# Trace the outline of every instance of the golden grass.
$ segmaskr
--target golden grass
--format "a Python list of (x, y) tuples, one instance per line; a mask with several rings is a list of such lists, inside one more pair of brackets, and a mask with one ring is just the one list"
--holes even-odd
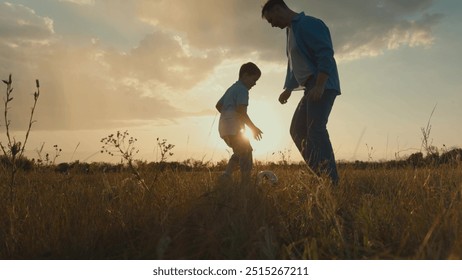
[(436, 167), (388, 169), (384, 168), (359, 170), (344, 164), (340, 169), (341, 181), (336, 189), (311, 177), (304, 167), (280, 166), (256, 166), (260, 169), (271, 168), (281, 180), (277, 186), (216, 186), (215, 181), (217, 174), (209, 171), (151, 171), (140, 166), (140, 173), (149, 189), (144, 188), (128, 173), (101, 173), (80, 174), (76, 172), (64, 176), (46, 168), (17, 174), (16, 193), (13, 203), (9, 203), (9, 188), (4, 178), (8, 178), (8, 170), (0, 169), (0, 259), (460, 259), (462, 255), (461, 199), (462, 171), (460, 167), (447, 165)]

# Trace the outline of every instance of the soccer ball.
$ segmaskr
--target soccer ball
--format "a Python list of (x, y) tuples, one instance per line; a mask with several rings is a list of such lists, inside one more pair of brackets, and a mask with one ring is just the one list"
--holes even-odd
[(258, 185), (260, 185), (264, 182), (268, 182), (271, 186), (275, 186), (278, 182), (278, 178), (275, 174), (274, 172), (267, 170), (263, 171), (258, 172), (257, 177), (257, 181)]

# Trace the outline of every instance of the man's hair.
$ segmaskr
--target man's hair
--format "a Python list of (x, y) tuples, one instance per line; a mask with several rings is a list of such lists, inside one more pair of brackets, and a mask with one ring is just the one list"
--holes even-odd
[(252, 63), (253, 62), (249, 62), (244, 64), (240, 67), (239, 75), (239, 79), (240, 78), (246, 73), (250, 75), (261, 75), (261, 71), (256, 64)]
[(262, 8), (262, 15), (261, 13), (262, 18), (264, 18), (264, 14), (269, 11), (273, 9), (276, 6), (280, 6), (285, 8), (289, 8), (288, 7), (284, 1), (285, 0), (268, 0), (264, 6)]

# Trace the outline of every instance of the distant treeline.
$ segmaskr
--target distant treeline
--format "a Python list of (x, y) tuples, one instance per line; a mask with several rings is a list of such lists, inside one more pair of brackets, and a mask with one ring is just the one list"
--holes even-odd
[(348, 166), (358, 169), (381, 168), (397, 168), (412, 167), (416, 168), (430, 166), (435, 166), (449, 164), (461, 164), (462, 160), (462, 149), (453, 149), (442, 153), (441, 155), (437, 153), (429, 154), (425, 156), (422, 152), (418, 152), (411, 155), (404, 159), (393, 160), (385, 161), (365, 161), (343, 162), (338, 163), (338, 165), (343, 167)]
[[(428, 166), (435, 166), (447, 164), (462, 164), (462, 149), (457, 148), (438, 154), (431, 154), (424, 156), (423, 152), (418, 152), (411, 155), (404, 159), (384, 161), (342, 161), (338, 162), (339, 168), (370, 169), (368, 168), (397, 168), (412, 167), (416, 168)], [(101, 172), (105, 173), (124, 172), (129, 170), (128, 166), (122, 163), (95, 162), (91, 163), (75, 161), (67, 163), (67, 162), (56, 164), (48, 164), (38, 163), (33, 159), (31, 160), (24, 157), (17, 160), (16, 164), (21, 169), (25, 171), (30, 171), (44, 169), (50, 169), (56, 172), (64, 174), (71, 172), (76, 173), (96, 173)], [(135, 166), (141, 171), (147, 172), (172, 171), (190, 172), (195, 171), (223, 171), (228, 161), (224, 160), (214, 163), (191, 159), (180, 162), (157, 162), (135, 161)], [(304, 162), (296, 163), (288, 163), (287, 161), (275, 162), (266, 162), (256, 161), (256, 166), (269, 168), (283, 165), (287, 167), (297, 168), (304, 165)], [(11, 163), (4, 155), (0, 155), (0, 168), (7, 168)]]

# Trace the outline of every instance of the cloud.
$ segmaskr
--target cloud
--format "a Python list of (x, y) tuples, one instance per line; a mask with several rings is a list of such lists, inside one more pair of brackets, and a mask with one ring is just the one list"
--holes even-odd
[(116, 127), (126, 124), (128, 119), (133, 124), (159, 120), (174, 120), (179, 117), (185, 117), (185, 113), (171, 105), (169, 101), (162, 96), (162, 88), (156, 80), (141, 80), (127, 69), (126, 73), (121, 69), (113, 70), (115, 62), (108, 62), (105, 58), (111, 51), (103, 51), (95, 46), (89, 44), (85, 47), (72, 48), (65, 44), (56, 44), (50, 47), (53, 50), (39, 58), (35, 57), (29, 57), (34, 63), (29, 71), (13, 71), (13, 78), (15, 89), (11, 112), (11, 118), (14, 122), (16, 128), (25, 128), (32, 96), (24, 93), (35, 90), (29, 82), (37, 78), (41, 80), (41, 92), (36, 117), (39, 121), (34, 127), (44, 130), (89, 129)]
[(54, 33), (53, 20), (47, 17), (40, 17), (31, 9), (25, 6), (13, 4), (5, 2), (0, 4), (0, 34), (3, 34), (0, 38), (0, 44), (8, 44), (13, 46), (26, 43), (38, 43), (42, 44), (47, 43), (50, 38)]
[(59, 2), (66, 2), (75, 4), (83, 6), (87, 5), (91, 6), (95, 5), (95, 0), (59, 0)]
[[(81, 129), (109, 127), (131, 124), (162, 121), (175, 122), (180, 118), (201, 113), (205, 108), (192, 109), (175, 101), (181, 98), (187, 105), (189, 91), (212, 76), (215, 70), (226, 61), (245, 61), (256, 60), (284, 64), (285, 33), (281, 30), (273, 29), (260, 16), (263, 1), (236, 0), (232, 1), (199, 0), (195, 1), (171, 0), (158, 0), (118, 1), (111, 0), (87, 1), (67, 0), (86, 7), (68, 15), (90, 18), (94, 28), (86, 34), (80, 34), (75, 39), (61, 29), (59, 19), (39, 15), (32, 9), (20, 4), (2, 3), (0, 10), (0, 73), (5, 76), (12, 72), (15, 83), (15, 105), (11, 112), (11, 117), (19, 127), (25, 127), (35, 79), (41, 79), (42, 91), (37, 112), (37, 126), (41, 129)], [(442, 15), (429, 13), (429, 9), (433, 4), (433, 0), (422, 0), (400, 1), (396, 0), (304, 1), (287, 0), (288, 4), (294, 9), (323, 19), (330, 27), (338, 61), (380, 55), (386, 50), (392, 50), (405, 46), (416, 47), (430, 47), (434, 40), (433, 28), (441, 21)], [(124, 51), (109, 43), (120, 40), (107, 40), (106, 28), (99, 30), (98, 19), (105, 26), (118, 26), (115, 37), (136, 38), (123, 33), (139, 32), (141, 39), (125, 43)], [(62, 31), (56, 35), (55, 28)]]
[(199, 1), (181, 1), (177, 0), (167, 1), (159, 1), (139, 0), (137, 4), (137, 11), (140, 19), (158, 28), (175, 32), (184, 39), (187, 44), (194, 48), (201, 50), (220, 50), (228, 56), (245, 56), (251, 53), (257, 52), (264, 54), (268, 51), (274, 53), (274, 45), (280, 42), (279, 36), (270, 35), (260, 16), (262, 1), (248, 1), (244, 0), (226, 1), (203, 0)]
[[(39, 121), (34, 126), (39, 129), (95, 129), (139, 124), (149, 122), (154, 123), (167, 121), (172, 122), (189, 114), (169, 103), (168, 94), (173, 90), (184, 90), (203, 80), (219, 61), (213, 51), (203, 52), (199, 55), (193, 55), (183, 46), (180, 39), (172, 34), (154, 31), (146, 36), (136, 47), (127, 52), (121, 52), (101, 44), (94, 38), (79, 37), (80, 41), (77, 45), (72, 41), (65, 41), (48, 28), (46, 18), (38, 16), (34, 11), (21, 5), (5, 4), (11, 17), (7, 18), (2, 16), (2, 21), (9, 23), (9, 36), (0, 38), (0, 73), (6, 77), (12, 72), (15, 90), (13, 105), (9, 113), (15, 129), (24, 129), (27, 124), (32, 95), (28, 93), (35, 90), (30, 82), (40, 78), (42, 87), (36, 117)], [(26, 26), (12, 24), (17, 21), (27, 20), (37, 24)], [(39, 45), (24, 44), (25, 42), (40, 41), (48, 43)], [(42, 30), (39, 37), (33, 30)]]
[(342, 59), (349, 60), (364, 57), (381, 55), (385, 50), (394, 50), (402, 46), (416, 47), (420, 46), (427, 47), (431, 46), (434, 41), (434, 37), (433, 28), (442, 20), (442, 15), (438, 14), (429, 14), (427, 11), (434, 1), (430, 0), (420, 1), (403, 1), (389, 0), (375, 1), (357, 0), (339, 4), (342, 6), (332, 12), (328, 12), (328, 7), (323, 7), (318, 10), (319, 14), (324, 17), (326, 22), (330, 27), (338, 59)]
[[(185, 38), (192, 47), (200, 49), (219, 49), (226, 52), (230, 56), (240, 56), (252, 53), (258, 53), (262, 58), (272, 61), (280, 60), (283, 53), (284, 32), (276, 33), (265, 21), (260, 18), (261, 10), (264, 1), (249, 1), (245, 0), (225, 1), (204, 0), (200, 1), (184, 1), (180, 0), (160, 1), (141, 0), (137, 2), (139, 18), (161, 29), (173, 30)], [(433, 0), (413, 0), (409, 1), (389, 0), (377, 0), (323, 1), (316, 0), (306, 1), (293, 1), (287, 0), (288, 5), (297, 11), (304, 11), (308, 14), (321, 18), (327, 23), (330, 28), (336, 49), (337, 54), (340, 59), (353, 59), (366, 56), (373, 56), (381, 54), (385, 50), (394, 49), (400, 46), (430, 46), (433, 40), (432, 28), (441, 20), (441, 15), (427, 14), (426, 10), (433, 5)]]
[(111, 66), (111, 74), (117, 77), (132, 76), (143, 81), (155, 81), (160, 85), (166, 86), (167, 88), (184, 90), (192, 87), (200, 81), (204, 80), (213, 69), (221, 60), (221, 53), (217, 50), (204, 50), (197, 54), (191, 53), (187, 46), (183, 45), (181, 38), (175, 36), (169, 33), (157, 31), (146, 36), (137, 46), (127, 53), (120, 53), (112, 52), (107, 55), (107, 60)]

